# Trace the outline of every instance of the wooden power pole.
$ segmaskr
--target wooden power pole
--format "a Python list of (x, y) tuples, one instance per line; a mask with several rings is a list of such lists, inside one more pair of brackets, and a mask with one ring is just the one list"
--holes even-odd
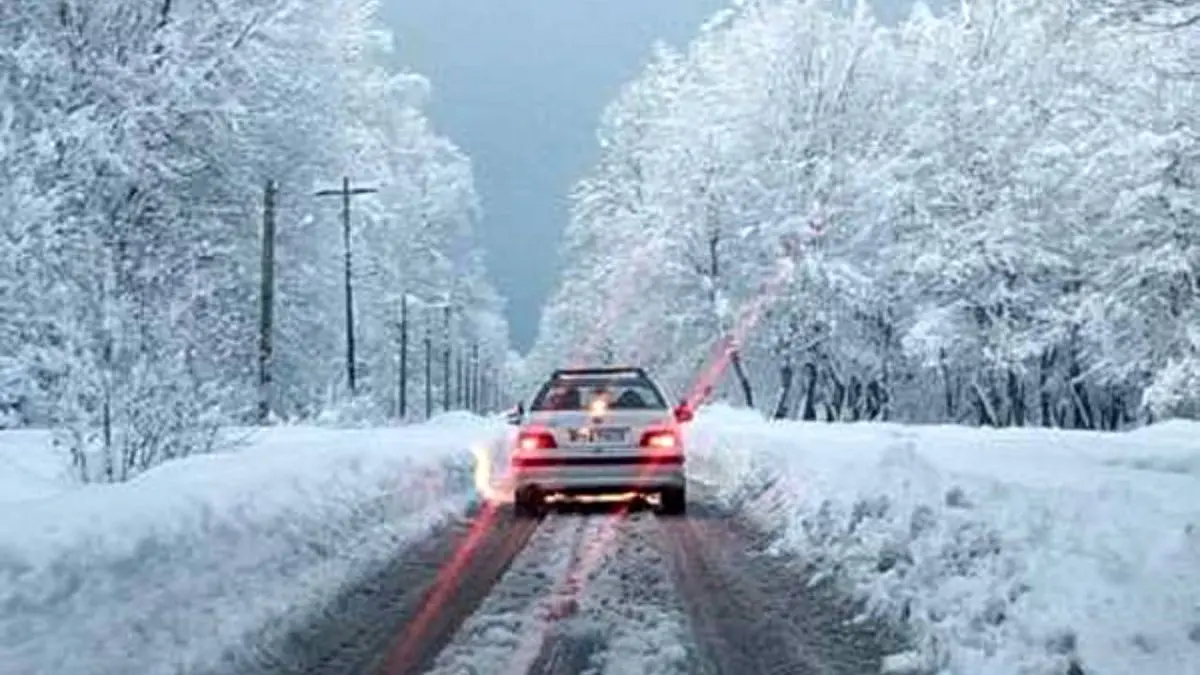
[(490, 369), (486, 368), (480, 368), (479, 373), (479, 413), (487, 413), (491, 407), (487, 401), (488, 384), (487, 383), (487, 375)]
[(443, 309), (443, 314), (444, 334), (445, 340), (443, 354), (443, 411), (449, 411), (450, 407), (450, 371), (451, 349), (451, 327), (450, 323), (452, 307), (448, 302)]
[(463, 351), (460, 345), (455, 354), (455, 384), (456, 388), (455, 395), (455, 401), (456, 409), (462, 410), (465, 406), (464, 391), (465, 376), (464, 366)]
[(379, 192), (374, 188), (351, 188), (349, 178), (344, 176), (341, 189), (316, 191), (315, 196), (342, 196), (342, 213), (344, 256), (345, 261), (344, 270), (346, 351), (346, 362), (348, 382), (352, 397), (357, 394), (356, 375), (352, 275), (351, 232), (350, 205), (352, 196)]
[(432, 342), (430, 328), (428, 320), (425, 320), (425, 325), (424, 338), (425, 384), (424, 400), (425, 406), (425, 420), (431, 419), (432, 414)]
[(267, 180), (264, 188), (261, 256), (260, 319), (258, 365), (259, 395), (257, 417), (259, 424), (265, 424), (270, 417), (272, 390), (272, 378), (271, 365), (273, 353), (273, 318), (275, 267), (275, 209), (277, 194), (277, 187), (273, 180)]
[(472, 396), (473, 396), (473, 379), (474, 375), (473, 366), (473, 361), (474, 351), (467, 352), (464, 344), (464, 351), (465, 355), (464, 360), (463, 395), (463, 408), (468, 411), (475, 412)]
[(472, 364), (471, 391), (471, 403), (472, 409), (477, 413), (481, 412), (481, 396), (480, 398), (481, 386), (480, 380), (481, 372), (481, 365), (478, 351), (478, 342), (472, 344)]
[(407, 368), (408, 346), (408, 316), (407, 291), (401, 296), (400, 315), (400, 342), (398, 388), (398, 418), (403, 421), (407, 415)]

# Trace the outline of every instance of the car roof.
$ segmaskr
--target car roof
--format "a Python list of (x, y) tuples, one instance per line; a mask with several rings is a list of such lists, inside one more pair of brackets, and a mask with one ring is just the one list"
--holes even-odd
[(538, 388), (537, 392), (532, 396), (535, 400), (545, 392), (553, 388), (580, 386), (589, 388), (606, 387), (614, 387), (647, 386), (665, 401), (669, 400), (669, 394), (650, 375), (645, 368), (634, 366), (593, 366), (589, 367), (557, 368)]
[(603, 378), (607, 376), (617, 378), (633, 378), (651, 379), (645, 369), (638, 367), (606, 366), (604, 367), (591, 367), (556, 369), (549, 378), (553, 380), (567, 380), (576, 378), (589, 379)]

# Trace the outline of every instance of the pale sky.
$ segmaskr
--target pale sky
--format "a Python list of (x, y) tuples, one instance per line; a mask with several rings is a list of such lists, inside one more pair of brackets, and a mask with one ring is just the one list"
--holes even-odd
[[(567, 192), (594, 159), (594, 132), (601, 111), (624, 83), (637, 74), (656, 38), (682, 47), (709, 15), (727, 4), (726, 0), (385, 0), (385, 18), (396, 32), (399, 63), (431, 78), (434, 96), (431, 112), (435, 126), (460, 146), (472, 159), (484, 214), (479, 233), (494, 284), (507, 299), (514, 346), (524, 352), (535, 337), (542, 304), (553, 287), (559, 271), (558, 250), (562, 231), (568, 217)], [(883, 18), (892, 18), (909, 5), (911, 0), (877, 0)]]

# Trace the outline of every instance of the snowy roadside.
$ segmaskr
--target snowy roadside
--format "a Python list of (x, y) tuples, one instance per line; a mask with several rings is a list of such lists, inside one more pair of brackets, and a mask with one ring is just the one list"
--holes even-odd
[(1, 485), (30, 485), (11, 499), (0, 498), (0, 659), (7, 673), (175, 673), (201, 667), (281, 617), (296, 616), (338, 589), (340, 584), (461, 511), (474, 496), (470, 444), (503, 432), (495, 422), (477, 419), (436, 420), (409, 428), (351, 430), (277, 426), (252, 433), (244, 450), (179, 460), (157, 468), (126, 484), (77, 487), (55, 482), (46, 462), (30, 455), (35, 432), (0, 433)]
[(915, 628), (925, 671), (967, 675), (1063, 675), (1074, 662), (1084, 675), (1200, 672), (1200, 423), (1172, 423), (1119, 435), (1034, 429), (994, 430), (873, 424), (767, 423), (755, 415), (716, 406), (699, 417), (691, 432), (694, 477), (717, 485), (721, 496), (778, 538), (776, 546), (801, 554), (848, 583), (878, 611)]

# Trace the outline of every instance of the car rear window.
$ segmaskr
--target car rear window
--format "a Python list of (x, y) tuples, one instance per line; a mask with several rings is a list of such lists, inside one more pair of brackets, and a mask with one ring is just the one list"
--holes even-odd
[(646, 378), (573, 377), (552, 380), (543, 385), (531, 403), (530, 411), (560, 411), (586, 410), (593, 400), (601, 396), (607, 397), (609, 410), (634, 410), (638, 409), (655, 410), (665, 409), (667, 404), (658, 388)]

